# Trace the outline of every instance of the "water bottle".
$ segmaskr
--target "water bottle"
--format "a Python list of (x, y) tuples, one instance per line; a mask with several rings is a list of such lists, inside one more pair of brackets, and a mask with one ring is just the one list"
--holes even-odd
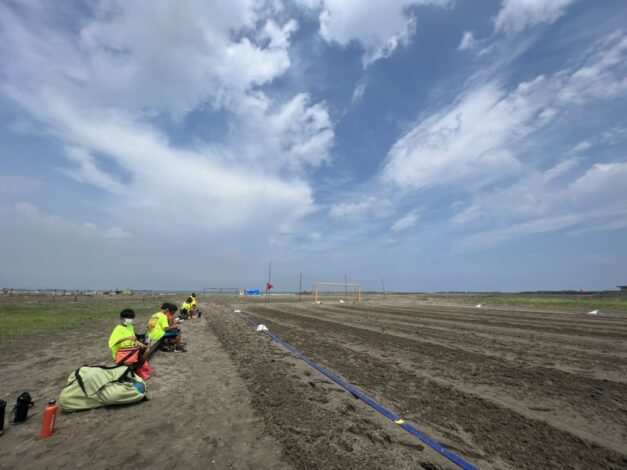
[(50, 400), (44, 411), (42, 426), (40, 434), (40, 438), (43, 439), (50, 437), (54, 432), (54, 428), (56, 415), (59, 408), (54, 399)]
[(12, 424), (20, 424), (26, 421), (28, 414), (28, 409), (34, 406), (34, 402), (32, 402), (30, 394), (28, 392), (24, 392), (18, 397), (15, 409), (15, 413), (14, 418)]
[(4, 426), (4, 422), (6, 406), (6, 401), (0, 399), (0, 436), (2, 436), (4, 432), (3, 430)]

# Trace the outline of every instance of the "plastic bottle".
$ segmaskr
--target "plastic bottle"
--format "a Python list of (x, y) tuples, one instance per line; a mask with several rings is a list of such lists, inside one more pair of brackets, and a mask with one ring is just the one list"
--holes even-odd
[(54, 432), (54, 428), (56, 415), (59, 408), (54, 399), (50, 400), (44, 411), (43, 418), (42, 426), (40, 434), (40, 438), (43, 439), (50, 437)]
[(6, 406), (6, 401), (0, 399), (0, 436), (2, 436), (4, 432), (3, 430), (4, 428), (4, 422)]

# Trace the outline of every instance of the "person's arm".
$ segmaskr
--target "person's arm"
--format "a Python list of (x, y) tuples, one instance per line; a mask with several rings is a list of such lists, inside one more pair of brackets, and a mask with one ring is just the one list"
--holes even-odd
[(133, 336), (124, 337), (117, 340), (114, 344), (115, 345), (125, 341), (135, 341), (137, 340), (136, 336), (133, 335)]

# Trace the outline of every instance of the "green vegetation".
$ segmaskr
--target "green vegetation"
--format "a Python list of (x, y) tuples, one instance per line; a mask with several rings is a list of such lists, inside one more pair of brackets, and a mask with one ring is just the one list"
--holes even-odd
[(594, 309), (627, 310), (627, 296), (579, 295), (564, 296), (558, 295), (504, 295), (463, 296), (457, 299), (466, 303), (492, 305), (552, 307), (572, 309), (590, 310)]
[(176, 297), (131, 298), (127, 297), (94, 297), (80, 296), (75, 303), (73, 296), (56, 297), (32, 295), (34, 296), (7, 296), (0, 299), (0, 321), (2, 325), (2, 334), (0, 338), (0, 343), (6, 343), (20, 338), (43, 334), (53, 334), (68, 328), (79, 328), (85, 324), (95, 322), (104, 322), (113, 325), (119, 317), (119, 312), (128, 307), (135, 311), (141, 321), (156, 310), (162, 302), (167, 301), (179, 304), (180, 299)]

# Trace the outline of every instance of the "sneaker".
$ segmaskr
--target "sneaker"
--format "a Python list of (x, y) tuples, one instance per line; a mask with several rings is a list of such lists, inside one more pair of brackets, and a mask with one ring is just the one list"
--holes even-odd
[(187, 352), (187, 349), (185, 347), (181, 346), (182, 347), (177, 347), (173, 350), (176, 352)]
[(160, 351), (165, 352), (171, 352), (174, 350), (170, 347), (172, 346), (162, 346), (160, 349)]

